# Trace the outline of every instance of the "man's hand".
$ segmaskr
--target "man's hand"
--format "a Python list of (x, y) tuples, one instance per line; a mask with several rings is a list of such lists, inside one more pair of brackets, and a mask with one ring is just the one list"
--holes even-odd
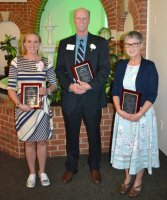
[(77, 82), (79, 83), (81, 89), (86, 90), (86, 91), (91, 89), (91, 87), (87, 82), (83, 82), (78, 80)]
[(77, 83), (72, 83), (74, 84), (70, 84), (69, 89), (76, 94), (82, 94), (86, 92), (87, 91), (83, 88), (81, 88), (81, 86)]

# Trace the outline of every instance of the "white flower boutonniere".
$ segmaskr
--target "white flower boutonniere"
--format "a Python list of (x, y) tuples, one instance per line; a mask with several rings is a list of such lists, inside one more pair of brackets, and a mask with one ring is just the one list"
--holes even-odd
[(40, 61), (36, 63), (37, 71), (43, 71), (44, 69), (44, 63), (41, 61)]
[(96, 45), (92, 43), (91, 45), (90, 43), (90, 49), (91, 51), (95, 49), (96, 49)]

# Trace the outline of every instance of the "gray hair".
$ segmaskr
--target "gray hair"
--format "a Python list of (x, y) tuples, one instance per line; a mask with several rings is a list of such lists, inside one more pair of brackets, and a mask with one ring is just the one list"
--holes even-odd
[(128, 38), (135, 38), (140, 42), (142, 43), (143, 41), (143, 37), (141, 33), (137, 31), (132, 31), (128, 32), (125, 36), (124, 40), (126, 40)]
[(74, 15), (75, 17), (75, 13), (79, 10), (83, 10), (87, 12), (90, 18), (90, 11), (88, 9), (81, 7), (82, 8), (78, 8), (74, 10)]

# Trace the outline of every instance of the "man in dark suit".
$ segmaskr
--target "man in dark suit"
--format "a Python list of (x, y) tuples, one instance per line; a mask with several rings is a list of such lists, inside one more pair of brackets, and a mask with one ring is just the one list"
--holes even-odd
[[(104, 86), (109, 75), (110, 69), (109, 51), (107, 42), (104, 38), (97, 36), (93, 35), (88, 32), (88, 27), (90, 19), (90, 12), (84, 8), (80, 8), (74, 11), (74, 21), (76, 28), (76, 34), (72, 36), (62, 40), (59, 45), (58, 52), (56, 71), (58, 77), (61, 84), (63, 88), (62, 107), (65, 122), (66, 132), (66, 148), (67, 154), (66, 171), (63, 176), (62, 179), (64, 183), (68, 183), (72, 180), (73, 176), (78, 170), (79, 148), (79, 136), (82, 118), (85, 124), (87, 130), (89, 146), (89, 153), (88, 162), (90, 169), (92, 181), (97, 184), (101, 182), (100, 166), (101, 152), (100, 124), (101, 120), (101, 116), (102, 108), (107, 105)], [(93, 71), (94, 77), (90, 82), (76, 81), (74, 78), (71, 68), (73, 66), (78, 62), (78, 52), (80, 41), (82, 39), (83, 53), (85, 55), (79, 56), (84, 57), (84, 61), (90, 61)]]

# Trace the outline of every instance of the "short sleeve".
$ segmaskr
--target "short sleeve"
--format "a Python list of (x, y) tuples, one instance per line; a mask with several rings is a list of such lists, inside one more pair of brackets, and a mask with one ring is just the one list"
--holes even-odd
[(51, 61), (47, 61), (49, 60), (45, 58), (46, 72), (47, 80), (50, 85), (53, 84), (51, 85), (56, 85), (56, 77), (55, 70), (54, 72), (53, 66)]
[(17, 90), (17, 78), (18, 74), (17, 63), (17, 57), (13, 59), (10, 65), (9, 72), (8, 81), (8, 85), (7, 90), (10, 89)]

